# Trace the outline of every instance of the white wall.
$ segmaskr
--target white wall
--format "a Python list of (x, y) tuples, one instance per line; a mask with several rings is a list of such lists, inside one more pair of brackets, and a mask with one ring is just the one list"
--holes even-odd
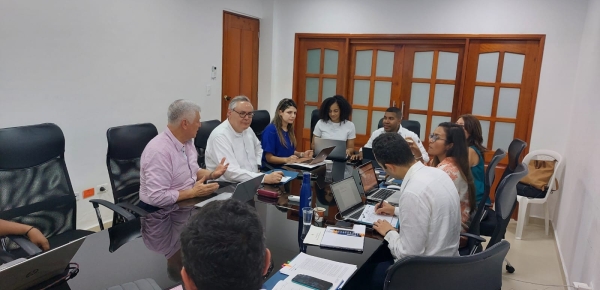
[[(570, 107), (569, 96), (572, 95), (580, 43), (588, 1), (542, 0), (528, 0), (486, 1), (464, 0), (449, 1), (439, 0), (388, 0), (369, 1), (357, 0), (330, 0), (326, 1), (310, 0), (299, 1), (289, 0), (275, 1), (274, 15), (272, 89), (271, 111), (275, 110), (278, 100), (292, 95), (294, 46), (295, 33), (372, 33), (411, 34), (422, 33), (491, 34), (546, 34), (546, 40), (531, 141), (528, 149), (550, 149), (564, 154), (566, 147), (567, 138), (556, 138), (557, 134), (564, 135), (569, 129)], [(530, 213), (535, 216), (543, 216), (538, 206), (534, 204)], [(553, 194), (549, 199), (550, 204), (554, 206), (556, 198)], [(559, 111), (560, 118), (556, 118)]]
[(569, 125), (570, 130), (565, 157), (567, 162), (565, 174), (564, 188), (560, 200), (555, 222), (557, 238), (565, 269), (571, 282), (575, 281), (593, 284), (593, 289), (599, 289), (600, 285), (600, 196), (598, 192), (600, 188), (600, 170), (599, 163), (600, 159), (596, 154), (600, 140), (600, 131), (598, 125), (598, 110), (600, 110), (600, 101), (597, 88), (600, 77), (600, 1), (594, 0), (589, 5), (581, 46), (579, 64), (576, 74), (575, 88), (571, 98), (574, 103), (571, 121)]
[[(144, 122), (153, 122), (161, 132), (166, 127), (166, 108), (175, 99), (184, 98), (194, 100), (202, 106), (202, 119), (207, 120), (220, 118), (222, 34), (223, 10), (235, 11), (261, 18), (263, 9), (262, 0), (222, 0), (170, 1), (158, 0), (96, 1), (88, 0), (22, 1), (0, 0), (0, 128), (48, 122), (56, 123), (63, 129), (66, 139), (66, 162), (76, 192), (109, 181), (105, 164), (106, 144), (105, 132), (109, 127)], [(91, 204), (85, 199), (78, 203), (78, 228), (87, 228), (97, 224)], [(217, 80), (210, 80), (210, 66), (218, 66)], [(110, 212), (103, 210), (105, 222), (113, 218)], [(212, 85), (212, 96), (206, 96), (206, 84)], [(112, 197), (109, 193), (101, 197), (112, 201)]]

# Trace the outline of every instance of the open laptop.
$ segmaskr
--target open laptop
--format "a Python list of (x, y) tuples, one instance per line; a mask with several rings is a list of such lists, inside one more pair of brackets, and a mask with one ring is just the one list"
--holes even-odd
[(372, 162), (373, 167), (376, 168), (382, 168), (378, 163), (375, 158), (372, 148), (368, 148), (364, 147), (362, 148), (363, 158), (363, 162), (368, 161)]
[(218, 200), (224, 200), (232, 198), (245, 202), (253, 199), (263, 180), (264, 174), (258, 176), (246, 181), (242, 182), (237, 185), (232, 193), (227, 191), (232, 189), (233, 186), (230, 187), (228, 186), (221, 189), (217, 190), (217, 195), (196, 204), (195, 207), (201, 207), (205, 205), (210, 202)]
[(333, 151), (335, 147), (331, 146), (333, 147), (328, 147), (321, 150), (320, 151), (320, 152), (314, 159), (296, 163), (290, 163), (284, 165), (303, 167), (304, 168), (309, 168), (309, 169), (317, 167), (323, 165), (325, 160), (329, 154)]
[(360, 220), (365, 209), (365, 204), (362, 199), (355, 181), (353, 177), (349, 177), (338, 182), (331, 184), (331, 190), (333, 194), (341, 216), (344, 219), (352, 222), (361, 224), (372, 225), (361, 221)]
[(12, 264), (7, 266), (2, 265), (0, 269), (0, 289), (6, 290), (17, 289), (26, 289), (40, 283), (64, 272), (73, 257), (77, 252), (84, 241), (86, 237), (82, 237), (69, 243), (42, 253), (36, 256), (23, 260), (19, 263)]
[(353, 175), (360, 193), (366, 196), (368, 200), (380, 202), (379, 201), (386, 198), (399, 191), (390, 189), (379, 188), (379, 185), (375, 169), (372, 162), (368, 162), (358, 167), (353, 171)]
[(330, 147), (335, 147), (335, 149), (328, 155), (328, 159), (336, 160), (340, 160), (344, 161), (347, 160), (346, 149), (346, 141), (327, 139), (323, 139), (318, 137), (314, 137), (315, 152), (319, 152), (324, 149)]

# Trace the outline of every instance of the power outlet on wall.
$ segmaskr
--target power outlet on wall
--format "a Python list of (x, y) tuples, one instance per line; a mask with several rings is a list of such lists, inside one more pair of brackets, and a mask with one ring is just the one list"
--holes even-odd
[(108, 192), (109, 190), (108, 184), (106, 183), (95, 186), (97, 187), (95, 189), (95, 190), (97, 194), (103, 194)]
[(81, 196), (81, 192), (75, 192), (75, 196), (76, 200), (77, 201), (81, 200), (82, 194)]

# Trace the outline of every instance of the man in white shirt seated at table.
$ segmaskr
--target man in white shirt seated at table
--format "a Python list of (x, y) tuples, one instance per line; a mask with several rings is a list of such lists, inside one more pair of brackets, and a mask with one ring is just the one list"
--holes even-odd
[[(224, 157), (229, 163), (227, 171), (217, 180), (220, 181), (236, 183), (247, 181), (262, 174), (258, 170), (261, 160), (263, 151), (260, 142), (253, 131), (250, 127), (252, 120), (254, 108), (247, 97), (243, 96), (237, 96), (230, 101), (227, 115), (228, 119), (223, 122), (212, 131), (208, 139), (205, 154), (205, 162), (208, 170), (214, 170), (219, 164)], [(272, 184), (276, 184), (280, 182), (283, 176), (282, 172), (278, 171), (264, 176), (263, 183)]]
[(384, 133), (396, 132), (405, 139), (416, 142), (420, 152), (413, 152), (417, 160), (426, 164), (429, 160), (429, 156), (420, 139), (417, 134), (401, 126), (402, 114), (401, 110), (395, 107), (391, 107), (386, 110), (383, 119), (383, 127), (374, 131), (365, 145), (360, 150), (359, 154), (352, 156), (352, 160), (363, 160), (363, 148), (372, 148), (373, 140)]
[(385, 276), (386, 269), (399, 259), (413, 255), (436, 256), (459, 256), (458, 251), (461, 227), (460, 201), (456, 187), (448, 175), (443, 171), (434, 167), (429, 167), (416, 160), (407, 142), (399, 134), (385, 133), (375, 139), (373, 143), (373, 149), (376, 160), (385, 169), (386, 173), (395, 178), (403, 180), (400, 194), (398, 207), (393, 206), (386, 202), (381, 206), (377, 203), (376, 210), (377, 214), (396, 215), (399, 221), (399, 233), (388, 221), (380, 220), (374, 223), (373, 228), (384, 237), (388, 244), (391, 257), (377, 261), (370, 261), (378, 263), (372, 271), (372, 289), (382, 289)]

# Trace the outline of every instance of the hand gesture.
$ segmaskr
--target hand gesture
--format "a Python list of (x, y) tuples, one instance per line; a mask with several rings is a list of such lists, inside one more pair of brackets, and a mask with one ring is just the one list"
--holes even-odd
[(227, 158), (223, 157), (220, 162), (220, 165), (219, 163), (214, 171), (213, 170), (212, 177), (214, 179), (216, 179), (222, 176), (226, 171), (228, 167), (229, 163), (225, 163), (226, 159)]
[(275, 171), (265, 176), (264, 177), (263, 183), (270, 184), (276, 184), (280, 183), (284, 175), (283, 172), (279, 171)]
[(382, 215), (386, 215), (390, 216), (394, 215), (395, 207), (389, 204), (388, 202), (384, 201), (382, 205), (382, 203), (377, 203), (375, 207), (376, 214)]
[(36, 245), (44, 251), (46, 251), (50, 249), (49, 243), (45, 236), (36, 228), (32, 228), (27, 234), (27, 236), (32, 243)]
[(388, 221), (384, 220), (377, 220), (373, 225), (373, 229), (374, 229), (380, 234), (383, 236), (385, 236), (389, 230), (395, 230), (395, 229)]
[(218, 183), (214, 183), (204, 184), (204, 182), (206, 179), (206, 177), (203, 177), (202, 179), (196, 182), (193, 188), (195, 195), (195, 197), (200, 197), (208, 195), (212, 193), (219, 188), (219, 187)]

